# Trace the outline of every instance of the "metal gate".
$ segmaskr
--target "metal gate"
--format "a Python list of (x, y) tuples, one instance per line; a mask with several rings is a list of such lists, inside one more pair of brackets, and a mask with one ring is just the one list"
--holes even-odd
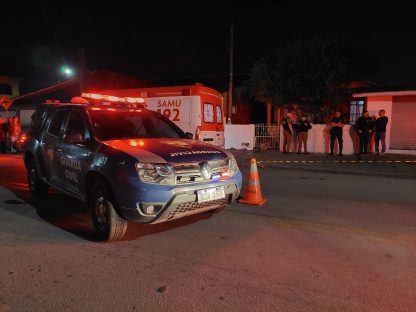
[(270, 149), (279, 149), (279, 137), (280, 139), (279, 130), (279, 126), (276, 124), (271, 124), (270, 126), (264, 123), (260, 123), (262, 124), (255, 124), (255, 146), (253, 146), (257, 149), (263, 150)]

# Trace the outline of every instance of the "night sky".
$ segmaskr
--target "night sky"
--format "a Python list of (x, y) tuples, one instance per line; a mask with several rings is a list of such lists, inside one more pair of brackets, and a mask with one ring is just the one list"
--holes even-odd
[(88, 70), (103, 69), (133, 75), (145, 80), (177, 79), (225, 76), (228, 70), (228, 36), (230, 23), (235, 22), (235, 70), (237, 75), (247, 75), (252, 63), (275, 48), (283, 45), (295, 37), (302, 38), (322, 34), (338, 35), (353, 52), (353, 61), (360, 69), (358, 75), (362, 78), (390, 85), (416, 85), (416, 45), (415, 40), (416, 20), (410, 4), (396, 2), (386, 5), (370, 1), (366, 4), (352, 1), (315, 2), (283, 1), (277, 2), (251, 1), (244, 4), (237, 2), (226, 4), (226, 2), (201, 1), (198, 5), (191, 2), (172, 1), (168, 4), (155, 1), (118, 1), (104, 2), (54, 1), (36, 0), (29, 3), (10, 1), (6, 4), (2, 3), (1, 22), (2, 47), (0, 53), (0, 74), (22, 78), (22, 83), (28, 89), (46, 85), (62, 79), (58, 68), (63, 64), (77, 66), (77, 51), (84, 46)]

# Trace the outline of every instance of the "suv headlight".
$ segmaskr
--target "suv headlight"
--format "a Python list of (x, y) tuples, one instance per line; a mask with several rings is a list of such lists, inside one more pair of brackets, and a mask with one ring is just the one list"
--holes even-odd
[(166, 185), (173, 185), (175, 182), (175, 173), (173, 169), (170, 165), (166, 164), (139, 163), (136, 164), (136, 169), (140, 179), (144, 182), (147, 183)]
[(229, 158), (228, 163), (230, 174), (231, 177), (235, 175), (239, 170), (237, 162), (234, 156), (232, 154)]

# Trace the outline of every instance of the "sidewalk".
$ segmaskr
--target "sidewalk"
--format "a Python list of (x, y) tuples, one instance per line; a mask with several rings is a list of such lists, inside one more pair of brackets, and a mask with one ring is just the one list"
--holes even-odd
[(416, 179), (416, 156), (407, 155), (387, 154), (382, 156), (374, 155), (363, 155), (360, 161), (356, 155), (346, 155), (341, 157), (337, 155), (332, 156), (324, 154), (285, 154), (275, 150), (268, 150), (259, 152), (229, 149), (235, 156), (239, 164), (243, 169), (248, 166), (252, 157), (256, 158), (259, 167), (266, 168), (277, 168), (287, 170), (301, 170), (322, 172), (363, 175), (369, 175), (402, 178)]

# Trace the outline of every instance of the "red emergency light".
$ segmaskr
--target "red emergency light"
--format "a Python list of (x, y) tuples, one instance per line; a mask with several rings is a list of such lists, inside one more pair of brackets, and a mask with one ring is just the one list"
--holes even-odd
[(145, 145), (144, 141), (135, 139), (131, 139), (129, 142), (130, 145), (136, 147), (136, 146), (140, 146), (141, 147)]
[(120, 97), (109, 95), (105, 95), (93, 93), (82, 93), (81, 97), (96, 100), (102, 100), (110, 102), (118, 102), (116, 103), (124, 102), (133, 103), (131, 104), (138, 103), (142, 104), (146, 102), (145, 101), (144, 98), (121, 97)]

